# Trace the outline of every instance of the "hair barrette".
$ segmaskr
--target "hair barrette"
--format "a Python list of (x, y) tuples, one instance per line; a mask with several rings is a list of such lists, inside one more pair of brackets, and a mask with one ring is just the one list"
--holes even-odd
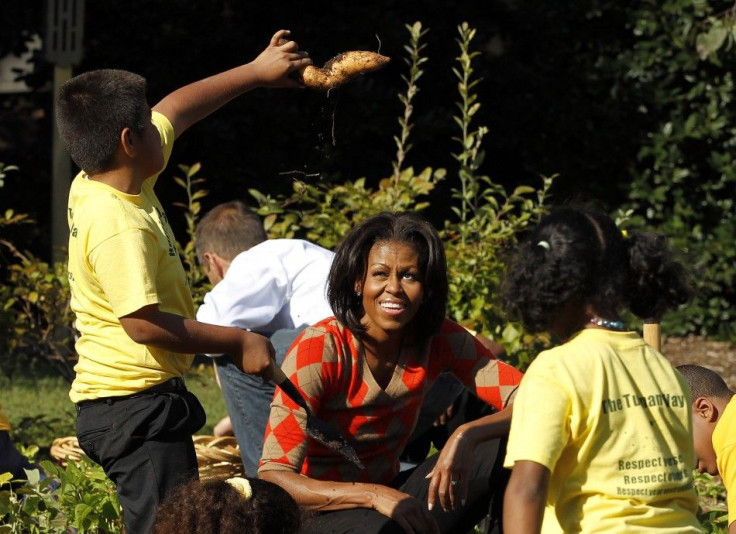
[(551, 248), (550, 243), (546, 241), (542, 240), (537, 243), (537, 246), (549, 251)]
[(234, 477), (226, 480), (226, 482), (236, 489), (243, 497), (246, 500), (250, 500), (253, 494), (252, 488), (248, 479), (240, 477)]

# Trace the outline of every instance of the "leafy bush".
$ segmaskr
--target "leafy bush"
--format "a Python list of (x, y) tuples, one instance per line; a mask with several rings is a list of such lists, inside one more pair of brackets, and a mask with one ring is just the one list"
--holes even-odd
[[(100, 467), (84, 456), (79, 463), (69, 462), (65, 469), (46, 461), (41, 463), (44, 472), (37, 470), (27, 471), (29, 481), (16, 489), (9, 488), (0, 490), (0, 516), (4, 519), (0, 529), (0, 534), (67, 534), (72, 527), (77, 533), (114, 534), (122, 533), (122, 513), (115, 489)], [(0, 487), (6, 488), (12, 477), (9, 473), (0, 474)]]
[[(0, 342), (0, 370), (11, 375), (17, 370), (32, 371), (42, 363), (49, 365), (68, 380), (72, 380), (75, 355), (73, 348), (74, 332), (72, 327), (73, 315), (69, 307), (70, 297), (66, 265), (61, 263), (50, 264), (40, 260), (28, 252), (23, 252), (8, 240), (0, 238), (0, 261), (5, 268), (3, 283), (0, 287), (0, 330), (7, 333)], [(9, 209), (0, 220), (0, 227), (34, 222), (27, 215), (15, 213)], [(16, 168), (0, 164), (0, 188), (4, 185), (5, 172)]]
[(733, 100), (736, 57), (733, 53), (736, 13), (730, 10), (719, 15), (714, 13), (714, 2), (687, 2), (683, 0), (640, 3), (634, 15), (636, 40), (633, 47), (622, 55), (626, 84), (631, 84), (640, 101), (640, 113), (647, 116), (648, 123), (656, 125), (643, 142), (633, 174), (630, 206), (636, 214), (632, 221), (642, 226), (652, 226), (672, 237), (673, 244), (682, 251), (694, 274), (696, 295), (692, 305), (666, 317), (667, 333), (682, 335), (690, 333), (727, 338), (736, 336), (734, 309), (736, 302), (736, 215), (733, 194), (736, 183), (736, 110)]

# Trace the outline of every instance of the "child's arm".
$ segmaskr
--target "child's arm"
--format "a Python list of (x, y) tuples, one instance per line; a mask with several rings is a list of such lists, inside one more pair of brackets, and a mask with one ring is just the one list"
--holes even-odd
[(274, 350), (268, 339), (260, 335), (236, 328), (216, 326), (185, 318), (176, 314), (161, 311), (157, 305), (149, 305), (121, 318), (120, 321), (127, 335), (136, 343), (153, 346), (180, 353), (216, 354), (221, 353), (230, 355), (235, 365), (246, 373), (255, 374), (270, 380), (272, 374), (271, 367), (274, 363)]
[(531, 461), (516, 461), (504, 496), (503, 523), (504, 531), (527, 534), (538, 534), (541, 529), (550, 475), (549, 469), (541, 464)]
[(310, 64), (311, 60), (305, 52), (299, 52), (297, 43), (286, 39), (290, 32), (286, 30), (280, 30), (274, 34), (269, 44), (261, 54), (251, 62), (182, 87), (163, 98), (153, 109), (165, 115), (173, 125), (177, 137), (192, 125), (210, 114), (237, 96), (256, 87), (300, 87), (300, 83), (288, 75), (295, 71)]

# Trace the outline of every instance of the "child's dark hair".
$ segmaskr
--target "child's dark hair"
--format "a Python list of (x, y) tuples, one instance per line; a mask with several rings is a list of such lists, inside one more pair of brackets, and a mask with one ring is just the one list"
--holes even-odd
[(237, 533), (262, 534), (296, 534), (301, 526), (301, 517), (298, 505), (290, 495), (278, 485), (258, 479), (248, 479), (252, 489), (252, 495), (248, 500), (234, 487), (224, 480), (198, 481), (191, 481), (175, 488), (158, 508), (152, 534), (228, 534)]
[(697, 365), (687, 364), (676, 367), (677, 371), (681, 373), (690, 386), (691, 392), (691, 401), (701, 397), (708, 397), (730, 399), (734, 393), (728, 386), (722, 377), (715, 372), (707, 368)]
[(508, 270), (502, 293), (503, 305), (512, 319), (519, 320), (532, 332), (548, 331), (556, 315), (569, 303), (591, 303), (599, 312), (613, 316), (626, 307), (640, 318), (660, 318), (665, 311), (687, 302), (691, 293), (683, 265), (674, 259), (667, 247), (666, 237), (656, 234), (633, 233), (626, 238), (610, 217), (591, 209), (567, 207), (558, 209), (544, 218), (520, 247)]
[(424, 291), (424, 300), (415, 318), (417, 343), (421, 344), (438, 332), (445, 317), (448, 295), (447, 269), (444, 248), (436, 229), (426, 220), (416, 213), (405, 212), (401, 213), (383, 213), (370, 217), (353, 228), (339, 245), (329, 273), (327, 294), (330, 305), (337, 319), (359, 336), (366, 331), (361, 322), (364, 312), (362, 300), (355, 292), (355, 284), (365, 279), (369, 253), (374, 244), (381, 242), (396, 242), (409, 244), (417, 252)]
[(232, 201), (218, 205), (202, 217), (195, 231), (195, 246), (197, 257), (201, 265), (204, 265), (204, 252), (216, 253), (224, 259), (231, 261), (240, 253), (266, 241), (268, 237), (259, 216), (246, 207), (242, 201)]
[(69, 80), (63, 84), (57, 97), (57, 109), (56, 113), (59, 132), (61, 139), (66, 146), (75, 164), (89, 174), (95, 174), (109, 170), (112, 166), (122, 130), (127, 127), (139, 134), (143, 133), (147, 118), (146, 80), (139, 75), (122, 70), (102, 69), (81, 74)]

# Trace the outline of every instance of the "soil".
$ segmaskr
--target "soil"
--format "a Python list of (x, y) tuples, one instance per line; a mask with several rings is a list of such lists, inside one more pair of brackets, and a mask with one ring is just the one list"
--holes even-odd
[(662, 341), (661, 351), (670, 361), (675, 366), (683, 364), (696, 364), (709, 368), (721, 375), (731, 389), (736, 390), (736, 343), (726, 342), (708, 341), (698, 337), (692, 336), (684, 338), (665, 337)]

